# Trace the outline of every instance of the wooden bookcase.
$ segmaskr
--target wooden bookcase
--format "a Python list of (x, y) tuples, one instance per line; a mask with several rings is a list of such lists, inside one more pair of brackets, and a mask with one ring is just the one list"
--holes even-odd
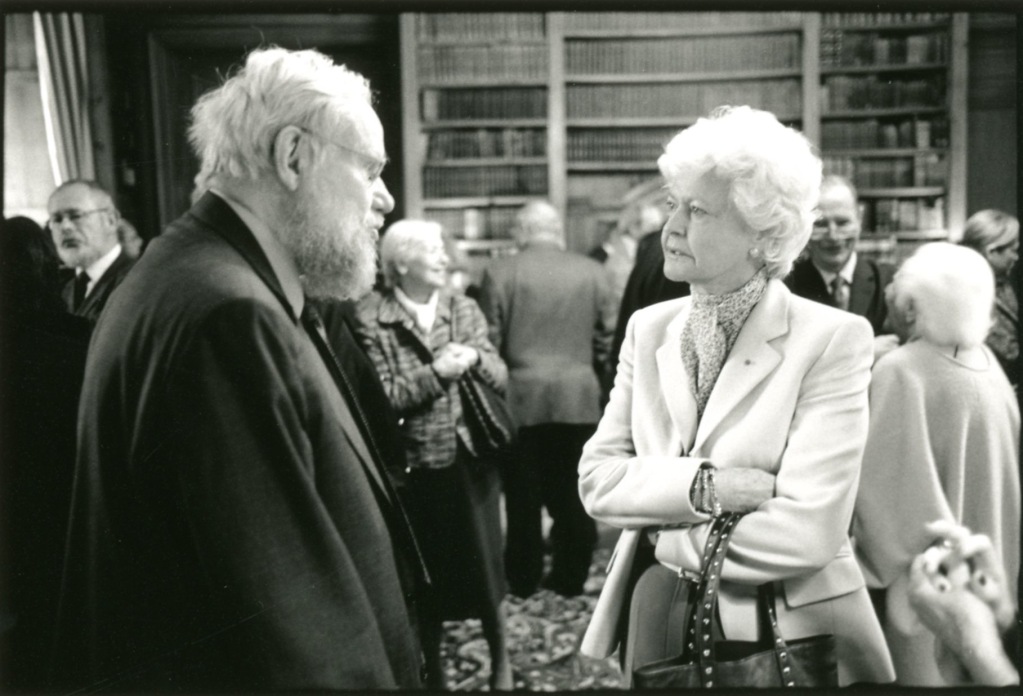
[(783, 122), (801, 129), (820, 149), (826, 171), (847, 175), (857, 184), (865, 213), (863, 252), (894, 258), (923, 239), (947, 238), (965, 222), (966, 15), (942, 13), (656, 12), (531, 13), (421, 14), (402, 16), (406, 207), (410, 214), (439, 220), (478, 265), (491, 256), (510, 252), (509, 228), (516, 208), (531, 198), (547, 198), (564, 213), (570, 247), (583, 252), (601, 241), (617, 217), (625, 192), (657, 175), (656, 160), (667, 140), (721, 103), (746, 104), (774, 112)]

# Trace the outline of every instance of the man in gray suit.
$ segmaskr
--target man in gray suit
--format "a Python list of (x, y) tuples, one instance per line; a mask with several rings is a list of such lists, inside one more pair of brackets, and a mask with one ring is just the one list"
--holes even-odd
[(487, 268), (482, 279), (480, 303), (490, 325), (490, 337), (509, 368), (508, 400), (519, 427), (520, 445), (517, 461), (509, 462), (505, 479), (508, 526), (505, 561), (510, 590), (521, 597), (536, 591), (543, 569), (541, 506), (546, 507), (554, 522), (551, 530), (552, 566), (542, 585), (568, 597), (582, 593), (596, 539), (595, 523), (584, 511), (577, 492), (577, 467), (583, 445), (591, 436), (600, 417), (600, 371), (605, 367), (614, 329), (615, 303), (607, 274), (599, 263), (582, 255), (566, 252), (560, 216), (550, 203), (537, 201), (526, 204), (518, 214), (514, 233), (520, 249), (517, 255), (496, 261)]

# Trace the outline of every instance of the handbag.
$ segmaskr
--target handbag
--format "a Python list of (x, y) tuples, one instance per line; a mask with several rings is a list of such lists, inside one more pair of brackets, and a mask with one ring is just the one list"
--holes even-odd
[[(495, 388), (481, 378), (474, 368), (467, 371), (458, 379), (457, 384), (462, 406), (463, 415), (477, 457), (495, 454), (510, 446), (515, 442), (517, 430), (505, 399)], [(456, 337), (454, 297), (451, 306), (451, 322), (452, 338)]]
[(758, 587), (757, 611), (761, 626), (759, 641), (718, 640), (712, 625), (717, 608), (720, 574), (731, 534), (742, 515), (730, 513), (714, 518), (704, 552), (702, 572), (695, 591), (695, 605), (685, 638), (685, 649), (681, 655), (640, 666), (633, 671), (633, 685), (641, 689), (743, 687), (834, 687), (838, 685), (834, 635), (825, 634), (786, 641), (778, 630), (773, 583), (767, 583)]

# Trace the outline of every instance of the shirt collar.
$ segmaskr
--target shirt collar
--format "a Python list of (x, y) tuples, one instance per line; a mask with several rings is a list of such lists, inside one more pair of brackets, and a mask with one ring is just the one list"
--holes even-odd
[(826, 286), (830, 288), (836, 276), (841, 276), (847, 285), (852, 285), (854, 273), (857, 261), (857, 254), (855, 249), (850, 256), (846, 263), (838, 273), (827, 271), (814, 264), (815, 267), (823, 279)]
[(432, 328), (436, 318), (439, 296), (439, 291), (434, 291), (426, 303), (420, 303), (413, 301), (400, 287), (394, 286), (394, 295), (397, 301), (414, 317), (419, 328), (425, 333), (429, 334)]
[(274, 235), (264, 221), (242, 202), (212, 186), (211, 192), (223, 199), (233, 210), (252, 233), (267, 258), (288, 302), (291, 306), (297, 317), (301, 317), (304, 306), (304, 293), (299, 272), (293, 260)]
[(89, 288), (93, 287), (119, 256), (122, 248), (119, 243), (113, 246), (109, 251), (88, 267), (84, 269), (76, 269), (76, 276), (83, 271), (87, 273), (89, 277)]

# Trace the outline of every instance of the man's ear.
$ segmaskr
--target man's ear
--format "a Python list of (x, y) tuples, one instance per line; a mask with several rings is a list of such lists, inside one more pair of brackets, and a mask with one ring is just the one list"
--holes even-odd
[(290, 191), (297, 190), (301, 176), (308, 166), (311, 152), (303, 140), (303, 133), (301, 129), (292, 125), (283, 127), (275, 138), (273, 144), (272, 159), (276, 175), (283, 185)]

